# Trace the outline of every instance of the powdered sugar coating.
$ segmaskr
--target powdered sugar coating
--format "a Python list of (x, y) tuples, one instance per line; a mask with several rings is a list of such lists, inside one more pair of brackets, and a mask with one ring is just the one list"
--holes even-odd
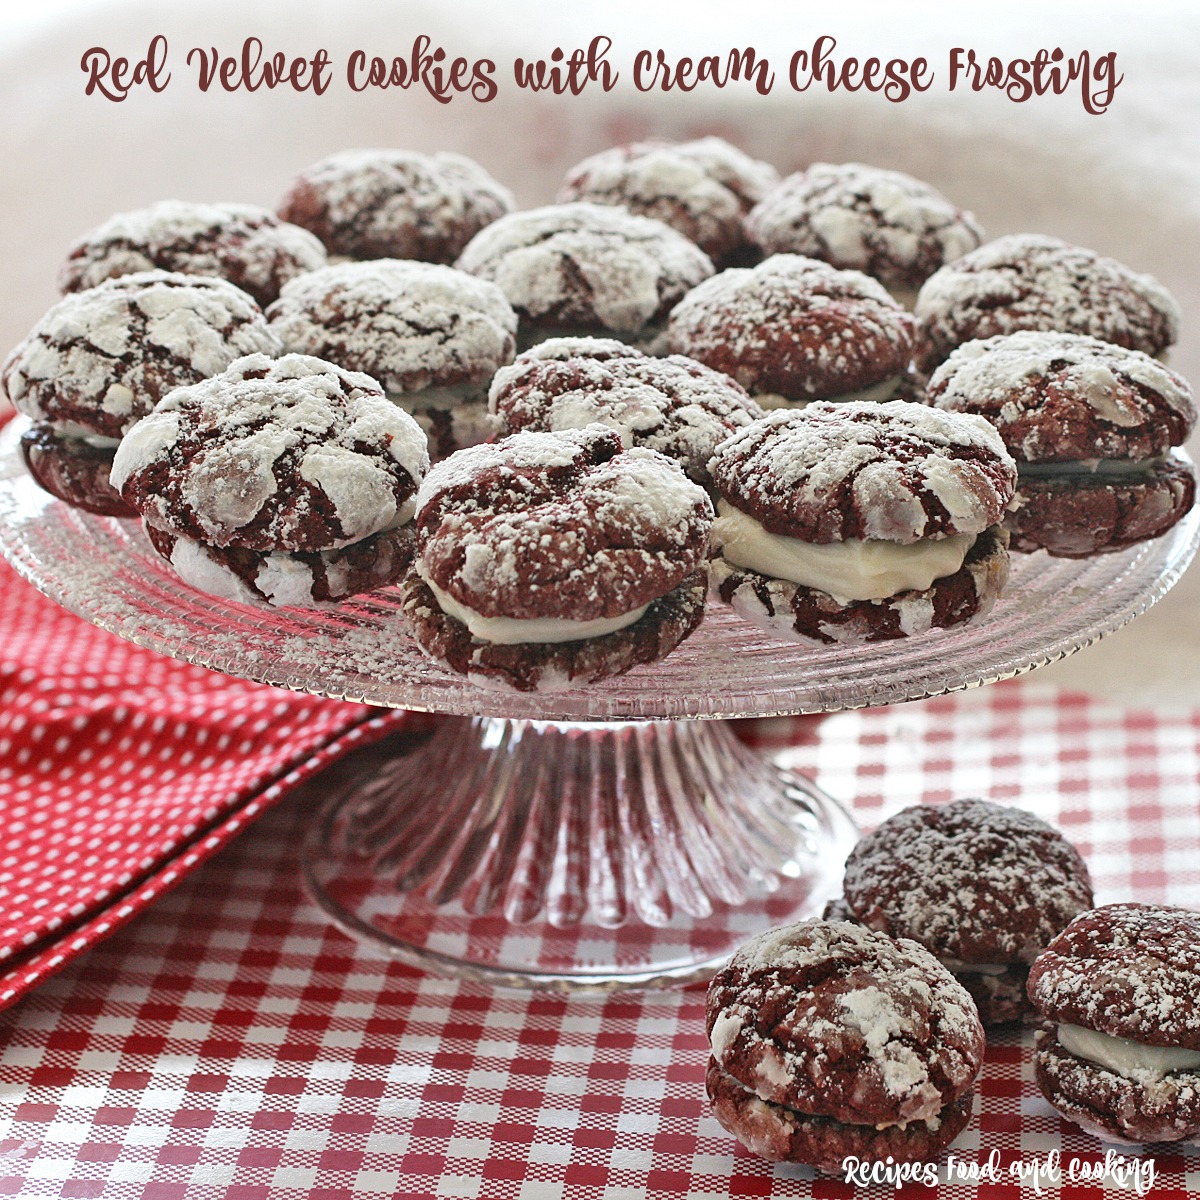
[(372, 379), (315, 358), (295, 354), (276, 359), (254, 354), (238, 360), (219, 376), (172, 392), (125, 436), (115, 456), (111, 480), (148, 521), (192, 540), (252, 550), (313, 552), (344, 546), (403, 521), (407, 505), (428, 465), (424, 436), (411, 417), (390, 401)]
[(844, 894), (857, 919), (869, 928), (918, 941), (938, 956), (968, 963), (1030, 963), (1073, 918), (1093, 905), (1093, 896), (1087, 868), (1077, 850), (1054, 828), (1026, 811), (970, 798), (943, 805), (920, 805), (901, 810), (859, 841), (846, 860)]
[(1156, 456), (1183, 442), (1196, 424), (1197, 412), (1188, 382), (1146, 354), (1083, 335), (1023, 330), (1014, 334), (969, 342), (957, 348), (929, 379), (927, 400), (942, 409), (978, 413), (996, 425), (1017, 462), (1060, 462), (1097, 458), (1141, 459)]
[(586, 158), (568, 171), (557, 197), (559, 202), (581, 201), (626, 207), (630, 212), (664, 221), (696, 244), (717, 263), (727, 259), (744, 249), (743, 218), (778, 182), (778, 172), (769, 164), (753, 159), (721, 138), (709, 137), (678, 143), (660, 138), (613, 147)]
[(1036, 960), (1029, 975), (1029, 997), (1041, 1013), (1054, 1022), (1079, 1026), (1149, 1045), (1200, 1049), (1200, 913), (1178, 907), (1141, 904), (1114, 904), (1092, 910), (1075, 919)]
[(915, 290), (938, 268), (979, 246), (984, 234), (971, 213), (963, 211), (930, 186), (904, 173), (856, 163), (835, 164), (818, 163), (788, 177), (759, 203), (747, 217), (747, 234), (766, 254), (795, 253), (828, 262), (835, 267), (858, 269), (894, 289)]
[(963, 342), (1026, 330), (1056, 331), (1083, 334), (1156, 356), (1177, 339), (1181, 311), (1170, 293), (1152, 276), (1137, 273), (1113, 259), (1048, 236), (1018, 233), (990, 242), (937, 271), (921, 288), (914, 310), (923, 330), (922, 364), (929, 372)]
[(935, 1118), (945, 1106), (970, 1088), (982, 1065), (983, 1031), (970, 997), (933, 956), (910, 940), (897, 941), (850, 923), (807, 921), (762, 934), (745, 945), (713, 980), (707, 996), (706, 1027), (713, 1039), (713, 1055), (721, 1069), (764, 1101), (843, 1122), (873, 1126)]
[(352, 149), (328, 156), (299, 173), (278, 206), (279, 217), (314, 232), (331, 253), (357, 258), (399, 258), (451, 264), (475, 232), (516, 207), (512, 193), (470, 158), (449, 152), (426, 154), (415, 151), (386, 149)]
[(995, 429), (984, 418), (945, 412), (901, 400), (884, 403), (813, 404), (800, 411), (776, 410), (725, 440), (708, 465), (721, 496), (773, 532), (821, 544), (860, 538), (909, 543), (928, 537), (981, 532), (998, 521), (1012, 498), (1017, 470)]
[(36, 420), (60, 422), (106, 437), (119, 438), (172, 388), (194, 383), (224, 370), (236, 359), (250, 353), (278, 354), (281, 345), (252, 298), (225, 280), (153, 270), (115, 278), (85, 291), (69, 294), (53, 306), (8, 357), (3, 369), (4, 388), (16, 408)]
[(582, 429), (553, 433), (518, 433), (500, 442), (461, 450), (430, 470), (417, 496), (418, 557), (425, 575), (458, 602), (483, 615), (519, 618), (561, 617), (580, 621), (622, 616), (669, 592), (702, 564), (713, 509), (705, 492), (664, 456), (642, 448), (623, 450), (618, 434), (597, 424)]
[(498, 286), (448, 266), (398, 259), (377, 259), (360, 262), (345, 262), (307, 273), (289, 282), (267, 314), (288, 352), (312, 354), (369, 375), (395, 395), (436, 387), (486, 383), (500, 365), (511, 361), (515, 347), (516, 315)]
[(489, 391), (489, 410), (498, 417), (501, 431), (578, 429), (596, 421), (618, 431), (625, 446), (640, 445), (657, 451), (680, 463), (694, 481), (708, 483), (707, 463), (719, 442), (763, 413), (734, 380), (683, 356), (656, 358), (609, 339), (551, 339), (526, 352), (496, 374)]
[(475, 235), (455, 264), (463, 270), (498, 284), (522, 319), (542, 328), (580, 327), (623, 334), (637, 334), (661, 319), (688, 290), (713, 273), (709, 256), (682, 235), (661, 222), (616, 208), (580, 202), (538, 208), (505, 216)]
[(264, 307), (276, 298), (283, 284), (297, 274), (323, 266), (327, 258), (321, 242), (308, 231), (282, 221), (266, 209), (240, 204), (206, 204), (164, 200), (143, 209), (117, 214), (73, 244), (59, 273), (59, 288), (66, 293), (96, 286), (106, 279), (155, 268), (195, 275), (213, 275), (229, 279)]
[(835, 397), (867, 388), (907, 371), (915, 345), (916, 327), (913, 317), (898, 305), (878, 282), (857, 271), (841, 271), (814, 259), (788, 254), (774, 255), (752, 269), (729, 268), (694, 288), (670, 313), (668, 336), (671, 350), (695, 358), (735, 378), (752, 394), (775, 393), (794, 400)]

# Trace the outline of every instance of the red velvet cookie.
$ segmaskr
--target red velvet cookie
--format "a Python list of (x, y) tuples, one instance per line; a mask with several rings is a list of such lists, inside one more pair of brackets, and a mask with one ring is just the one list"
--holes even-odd
[(505, 216), (475, 235), (455, 264), (461, 269), (498, 284), (520, 316), (522, 348), (555, 335), (615, 336), (650, 350), (661, 340), (666, 315), (688, 290), (713, 273), (711, 259), (681, 234), (659, 221), (629, 213), (623, 209), (580, 202), (534, 209)]
[(245, 291), (264, 307), (276, 298), (282, 285), (293, 276), (324, 265), (327, 257), (321, 242), (306, 230), (280, 220), (268, 210), (241, 204), (206, 204), (164, 200), (143, 209), (115, 215), (73, 245), (59, 273), (60, 291), (73, 292), (96, 286), (104, 280), (154, 268), (194, 275), (210, 275), (225, 278)]
[(497, 373), (489, 391), (489, 410), (496, 416), (502, 435), (525, 430), (550, 431), (583, 427), (596, 421), (618, 431), (624, 444), (649, 447), (680, 463), (691, 479), (705, 485), (710, 482), (706, 466), (719, 442), (763, 413), (734, 380), (684, 356), (654, 358), (612, 339), (549, 339), (527, 351)]
[(178, 576), (191, 587), (222, 598), (243, 603), (307, 608), (324, 606), (395, 583), (403, 576), (413, 559), (414, 535), (411, 520), (397, 528), (385, 530), (341, 548), (314, 553), (261, 552), (234, 547), (214, 547), (147, 524), (147, 536), (157, 552), (170, 563)]
[(909, 367), (916, 341), (916, 322), (877, 282), (856, 271), (841, 271), (811, 258), (776, 254), (752, 269), (728, 269), (694, 288), (670, 313), (669, 349), (695, 358), (739, 381), (764, 407), (778, 407), (820, 399), (886, 399), (900, 386)]
[(516, 206), (512, 194), (474, 161), (460, 154), (381, 149), (361, 149), (338, 152), (308, 167), (295, 178), (276, 210), (282, 219), (308, 229), (322, 241), (330, 253), (358, 259), (393, 258), (451, 264), (473, 235)]
[(931, 186), (903, 173), (855, 163), (839, 164), (817, 163), (789, 177), (759, 202), (747, 218), (747, 235), (767, 254), (794, 253), (825, 261), (838, 268), (860, 270), (907, 299), (937, 270), (979, 246), (984, 234), (972, 215), (955, 206)]
[(492, 283), (447, 266), (409, 260), (375, 259), (329, 266), (292, 280), (267, 312), (287, 351), (316, 355), (377, 379), (400, 406), (413, 415), (429, 437), (435, 459), (493, 436), (487, 412), (487, 386), (498, 367), (513, 360), (517, 317), (501, 290)]
[(1006, 538), (997, 525), (1012, 497), (1016, 470), (994, 429), (981, 418), (939, 412), (921, 405), (895, 401), (812, 405), (801, 411), (776, 411), (722, 442), (709, 465), (719, 497), (709, 565), (712, 586), (739, 614), (780, 637), (829, 643), (887, 640), (963, 623), (989, 611), (1007, 578)]
[(978, 1004), (985, 1026), (1021, 1018), (1027, 1010), (1025, 981), (1030, 963), (1071, 920), (1094, 904), (1089, 874), (1080, 854), (1057, 830), (1023, 810), (972, 799), (903, 809), (858, 842), (846, 861), (843, 899), (855, 918), (869, 928), (897, 937), (911, 938), (927, 948), (960, 980)]
[(95, 288), (67, 295), (52, 307), (9, 356), (3, 367), (3, 388), (16, 408), (33, 419), (34, 426), (23, 442), (29, 467), (42, 486), (68, 502), (95, 512), (121, 516), (135, 515), (107, 482), (113, 453), (121, 437), (170, 390), (217, 374), (242, 355), (256, 352), (277, 353), (280, 347), (256, 302), (224, 279), (148, 271), (110, 280)]
[(914, 309), (922, 329), (921, 366), (929, 373), (962, 343), (1030, 329), (1082, 334), (1157, 356), (1177, 338), (1180, 313), (1174, 298), (1153, 277), (1136, 273), (1115, 260), (1048, 236), (1017, 233), (989, 243), (937, 271), (922, 287)]
[(1078, 916), (1034, 962), (1028, 981), (1029, 998), (1049, 1024), (1039, 1040), (1035, 1061), (1039, 1086), (1049, 1101), (1064, 1115), (1105, 1140), (1140, 1142), (1193, 1140), (1200, 1132), (1200, 913), (1176, 907), (1117, 903)]
[(1196, 489), (1193, 472), (1184, 460), (1170, 458), (1168, 451), (1185, 440), (1196, 423), (1196, 410), (1189, 384), (1149, 355), (1081, 335), (1027, 331), (965, 344), (954, 351), (929, 379), (928, 400), (943, 409), (981, 414), (997, 427), (1020, 469), (1017, 506), (1008, 521), (1017, 549), (1043, 549), (1073, 558), (1118, 549), (1164, 532), (1189, 510)]
[(713, 980), (707, 996), (706, 1027), (712, 1050), (707, 1085), (715, 1116), (725, 1128), (762, 1158), (806, 1163), (828, 1173), (837, 1173), (847, 1155), (907, 1162), (935, 1159), (965, 1125), (970, 1114), (970, 1090), (983, 1062), (984, 1034), (971, 998), (933, 956), (919, 946), (843, 922), (806, 921), (756, 937)]
[(743, 259), (749, 250), (743, 226), (745, 214), (777, 184), (780, 177), (773, 166), (751, 158), (719, 137), (707, 137), (682, 143), (657, 138), (611, 148), (582, 160), (568, 172), (557, 196), (558, 202), (583, 201), (624, 207), (631, 212), (664, 221), (696, 244), (719, 266)]
[(712, 509), (707, 495), (665, 456), (639, 447), (623, 450), (618, 433), (598, 425), (557, 433), (519, 433), (493, 445), (476, 446), (453, 455), (431, 471), (417, 496), (417, 561), (405, 587), (404, 609), (415, 637), (427, 652), (477, 681), (527, 690), (576, 686), (607, 677), (662, 656), (698, 624), (704, 608), (702, 566)]
[(219, 376), (172, 392), (126, 435), (116, 454), (111, 481), (149, 523), (191, 540), (270, 553), (280, 551), (310, 553), (339, 548), (403, 523), (412, 512), (414, 495), (428, 463), (424, 436), (411, 418), (388, 399), (374, 380), (315, 358), (294, 354), (275, 359), (255, 354), (238, 360)]

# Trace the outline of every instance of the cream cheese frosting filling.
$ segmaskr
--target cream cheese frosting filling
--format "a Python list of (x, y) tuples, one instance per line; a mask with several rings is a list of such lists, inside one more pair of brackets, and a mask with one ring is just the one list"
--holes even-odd
[(1056, 1036), (1060, 1045), (1071, 1054), (1097, 1064), (1125, 1077), (1133, 1077), (1139, 1074), (1149, 1074), (1160, 1077), (1173, 1071), (1200, 1069), (1200, 1050), (1142, 1044), (1130, 1039), (1110, 1035), (1082, 1027), (1064, 1024), (1058, 1027)]
[(474, 638), (494, 644), (556, 644), (603, 636), (632, 625), (646, 613), (649, 604), (615, 617), (580, 621), (561, 618), (544, 618), (526, 619), (486, 616), (454, 599), (430, 579), (422, 564), (417, 562), (417, 572), (433, 594), (444, 613), (465, 625)]
[(977, 535), (960, 534), (942, 538), (928, 538), (909, 544), (853, 539), (835, 543), (819, 544), (768, 532), (759, 522), (722, 499), (712, 529), (712, 540), (728, 562), (764, 575), (823, 591), (840, 601), (884, 600), (906, 590), (926, 591), (935, 580), (957, 573)]
[(74, 423), (63, 421), (53, 421), (49, 423), (52, 430), (61, 437), (79, 440), (99, 449), (116, 449), (122, 439), (101, 435)]
[(855, 401), (886, 401), (896, 393), (902, 381), (902, 374), (896, 374), (874, 384), (854, 392), (824, 397), (811, 396), (811, 397), (790, 398), (781, 394), (768, 392), (753, 394), (754, 399), (763, 410), (770, 410), (784, 408), (804, 408), (807, 404), (820, 400), (832, 403), (841, 403)]

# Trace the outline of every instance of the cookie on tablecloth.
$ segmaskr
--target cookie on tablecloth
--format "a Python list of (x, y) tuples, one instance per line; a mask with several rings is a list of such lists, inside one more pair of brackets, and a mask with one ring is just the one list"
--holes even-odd
[(825, 916), (846, 914), (873, 930), (911, 939), (928, 948), (974, 998), (985, 1026), (1022, 1019), (1030, 1010), (1025, 988), (1030, 963), (1074, 917), (1095, 903), (1087, 867), (1076, 849), (1054, 828), (1024, 810), (968, 798), (943, 805), (918, 805), (899, 811), (858, 842), (847, 858), (842, 899), (830, 905)]
[(34, 422), (20, 443), (28, 468), (41, 486), (68, 503), (106, 516), (137, 515), (108, 482), (113, 456), (121, 438), (171, 390), (215, 375), (249, 352), (278, 353), (280, 346), (254, 299), (224, 279), (150, 270), (122, 276), (64, 297), (52, 307), (8, 357), (3, 368), (3, 388), (14, 406)]
[(1056, 938), (1032, 965), (1028, 984), (1029, 998), (1048, 1023), (1039, 1036), (1035, 1059), (1038, 1085), (1049, 1102), (1065, 1116), (1102, 1139), (1136, 1143), (1190, 1141), (1200, 1136), (1200, 913), (1178, 907), (1116, 903), (1081, 915)]
[(848, 1155), (869, 1161), (920, 1162), (935, 1160), (969, 1122), (973, 1084), (983, 1063), (984, 1035), (972, 998), (934, 956), (918, 945), (844, 922), (806, 921), (760, 935), (745, 945), (713, 980), (707, 995), (706, 1027), (712, 1051), (705, 1082), (716, 1119), (755, 1154), (771, 1160), (803, 1163), (829, 1174), (839, 1173)]
[(962, 624), (988, 613), (1008, 578), (1007, 537), (998, 524), (1012, 498), (1017, 471), (998, 434), (983, 418), (943, 412), (916, 403), (816, 403), (800, 411), (776, 410), (721, 444), (709, 465), (719, 497), (709, 567), (713, 589), (742, 616), (783, 639), (839, 644), (889, 640)]
[(708, 495), (673, 462), (651, 449), (623, 448), (619, 434), (600, 425), (556, 433), (518, 433), (497, 443), (462, 450), (431, 469), (417, 497), (417, 559), (404, 584), (404, 612), (416, 640), (428, 654), (476, 682), (527, 691), (582, 686), (661, 658), (697, 627), (703, 614), (705, 591), (703, 564), (712, 512)]

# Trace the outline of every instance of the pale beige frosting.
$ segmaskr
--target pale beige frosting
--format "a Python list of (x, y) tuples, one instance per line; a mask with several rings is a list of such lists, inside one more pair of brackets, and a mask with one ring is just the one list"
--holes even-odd
[(1172, 1071), (1200, 1069), (1200, 1050), (1166, 1046), (1153, 1046), (1078, 1026), (1064, 1024), (1058, 1027), (1056, 1036), (1060, 1045), (1071, 1054), (1097, 1064), (1125, 1077), (1131, 1078), (1148, 1074), (1160, 1077)]

